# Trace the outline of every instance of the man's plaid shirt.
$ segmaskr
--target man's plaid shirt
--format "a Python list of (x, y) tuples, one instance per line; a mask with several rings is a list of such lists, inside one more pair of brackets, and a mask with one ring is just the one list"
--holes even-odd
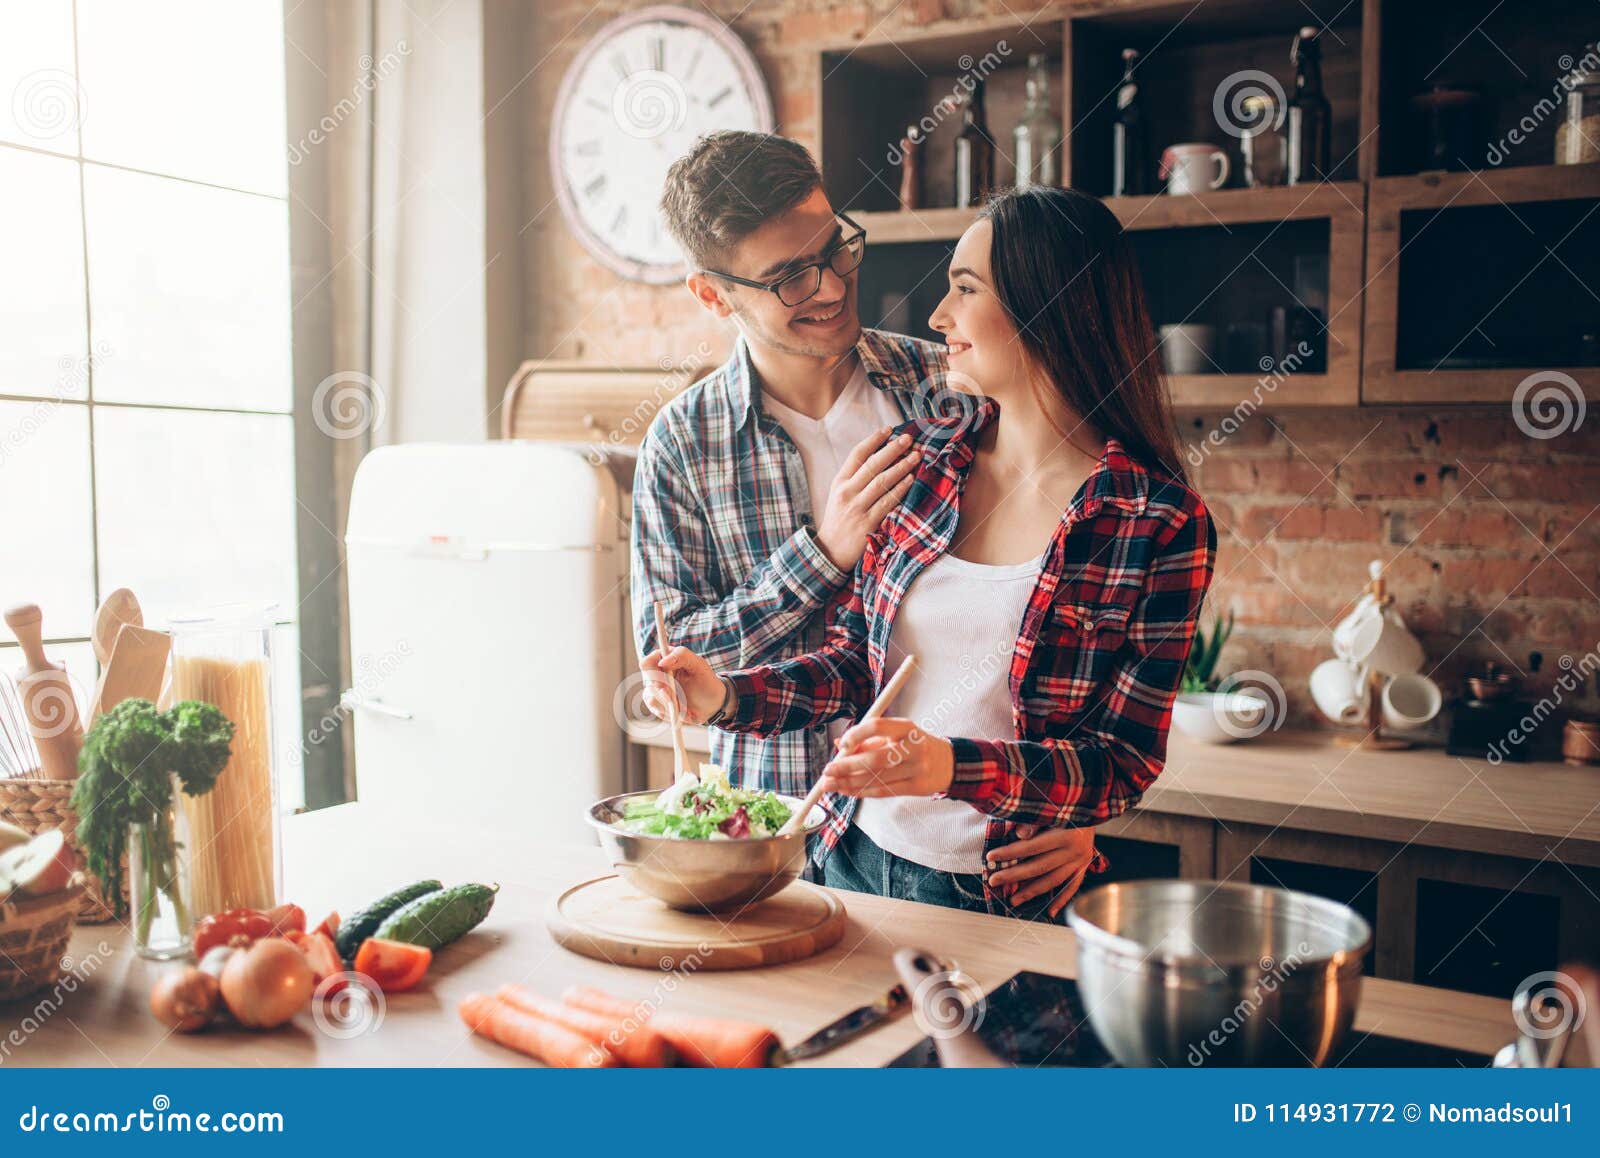
[[(801, 454), (778, 422), (760, 410), (760, 391), (742, 337), (728, 362), (664, 408), (643, 439), (634, 479), (631, 582), (635, 641), (642, 654), (656, 647), (652, 603), (661, 605), (671, 641), (701, 655), (717, 670), (772, 663), (818, 649), (824, 642), (824, 607), (850, 579), (826, 557), (813, 536), (814, 520)], [(803, 797), (829, 757), (826, 728), (821, 722), (767, 738), (710, 730), (711, 757), (739, 784)], [(946, 364), (943, 345), (868, 329), (855, 347), (870, 384), (886, 392), (906, 419), (927, 412), (944, 387)]]
[[(1049, 545), (1010, 657), (1014, 738), (954, 738), (954, 780), (947, 794), (989, 815), (984, 852), (1013, 841), (1015, 825), (1078, 826), (1102, 823), (1135, 805), (1163, 768), (1171, 714), (1203, 600), (1213, 574), (1217, 534), (1203, 500), (1180, 480), (1130, 459), (1119, 441), (1108, 440), (1101, 459), (1068, 507)], [(972, 418), (937, 419), (910, 424), (927, 452), (910, 492), (870, 541), (852, 582), (830, 604), (826, 646), (811, 655), (726, 674), (738, 698), (727, 726), (752, 733), (781, 733), (864, 712), (886, 680), (885, 657), (896, 611), (920, 571), (948, 550), (958, 524), (962, 488), (982, 429), (999, 416), (998, 404), (985, 400)], [(813, 855), (819, 858), (844, 835), (856, 800), (831, 795), (832, 816)]]

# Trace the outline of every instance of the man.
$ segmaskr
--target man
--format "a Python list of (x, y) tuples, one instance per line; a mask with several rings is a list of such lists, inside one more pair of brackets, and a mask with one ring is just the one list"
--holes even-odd
[[(939, 344), (861, 328), (856, 275), (866, 247), (863, 231), (828, 203), (815, 162), (799, 143), (767, 133), (717, 132), (702, 138), (668, 171), (662, 212), (691, 269), (685, 285), (705, 309), (733, 323), (740, 335), (731, 359), (662, 410), (641, 445), (634, 487), (632, 592), (636, 642), (642, 655), (656, 648), (655, 607), (664, 614), (671, 645), (687, 646), (720, 670), (767, 663), (814, 651), (823, 643), (825, 605), (847, 584), (871, 534), (905, 494), (917, 464), (909, 435), (890, 435), (943, 389), (946, 351)], [(844, 721), (766, 739), (711, 730), (711, 757), (737, 783), (803, 797), (831, 756), (831, 741), (849, 725)], [(1083, 831), (1042, 832), (1019, 852), (1017, 904), (1044, 891), (1026, 882), (1071, 860), (1087, 866), (1093, 850)]]

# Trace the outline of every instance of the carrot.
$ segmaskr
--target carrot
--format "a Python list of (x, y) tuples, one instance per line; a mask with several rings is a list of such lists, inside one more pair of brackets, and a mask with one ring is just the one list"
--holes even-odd
[(463, 1020), (474, 1032), (553, 1067), (562, 1068), (599, 1068), (615, 1066), (615, 1059), (592, 1042), (562, 1026), (527, 1013), (486, 994), (471, 994), (457, 1008)]
[(659, 1032), (645, 1024), (643, 1019), (618, 1019), (566, 1004), (516, 985), (507, 984), (497, 991), (496, 998), (518, 1010), (560, 1025), (599, 1045), (624, 1065), (639, 1068), (661, 1068), (673, 1066), (677, 1059), (676, 1051)]
[[(709, 1068), (758, 1068), (772, 1065), (781, 1048), (779, 1040), (769, 1028), (751, 1023), (656, 1010), (647, 1022), (677, 1050), (681, 1061), (686, 1065)], [(592, 987), (572, 986), (563, 993), (563, 1001), (570, 1005), (610, 1017), (639, 1017), (637, 1006)]]

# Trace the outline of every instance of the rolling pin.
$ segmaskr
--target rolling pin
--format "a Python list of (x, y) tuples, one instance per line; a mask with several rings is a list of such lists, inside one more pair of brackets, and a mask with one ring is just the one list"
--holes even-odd
[(4, 619), (21, 645), (26, 664), (17, 686), (29, 727), (40, 753), (40, 775), (50, 779), (71, 780), (77, 776), (77, 760), (83, 737), (76, 701), (66, 671), (48, 660), (42, 649), (42, 613), (36, 604), (22, 604), (4, 611)]

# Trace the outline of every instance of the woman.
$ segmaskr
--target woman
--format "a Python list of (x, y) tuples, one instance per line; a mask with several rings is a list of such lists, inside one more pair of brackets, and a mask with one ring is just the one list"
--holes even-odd
[(925, 452), (911, 491), (871, 539), (849, 589), (830, 610), (827, 644), (821, 651), (778, 664), (719, 674), (683, 647), (645, 657), (643, 666), (675, 677), (687, 719), (766, 735), (862, 713), (905, 654), (917, 655), (918, 668), (887, 717), (851, 728), (822, 774), (834, 815), (823, 832), (823, 879), (829, 885), (1004, 913), (1055, 918), (1082, 880), (1081, 860), (1023, 882), (990, 855), (1030, 826), (1090, 827), (1118, 815), (1137, 802), (1163, 767), (1170, 714), (1214, 564), (1215, 532), (1204, 503), (1186, 483), (1133, 252), (1115, 216), (1095, 198), (1066, 189), (1029, 189), (995, 198), (954, 249), (947, 293), (929, 321), (948, 344), (951, 378), (981, 397), (964, 414), (912, 424)]

